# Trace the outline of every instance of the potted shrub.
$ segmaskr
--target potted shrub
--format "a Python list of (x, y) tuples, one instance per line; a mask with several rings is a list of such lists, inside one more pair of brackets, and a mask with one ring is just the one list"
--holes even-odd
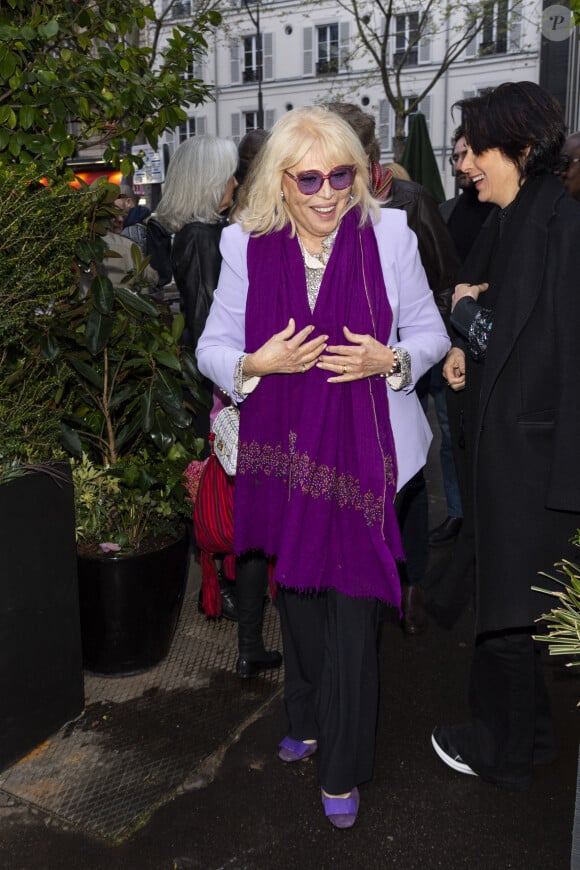
[(0, 174), (0, 253), (2, 262), (0, 301), (0, 548), (2, 555), (2, 581), (0, 585), (0, 680), (2, 703), (0, 714), (0, 769), (6, 767), (83, 711), (84, 695), (78, 597), (73, 491), (70, 468), (61, 444), (60, 413), (52, 401), (59, 384), (51, 364), (44, 359), (29, 329), (38, 312), (67, 297), (78, 283), (70, 252), (87, 231), (81, 198), (64, 183), (48, 189), (16, 183), (12, 174), (2, 170)]
[(119, 287), (112, 284), (102, 265), (108, 250), (102, 237), (118, 194), (118, 187), (105, 182), (93, 186), (89, 220), (94, 237), (76, 244), (77, 261), (82, 279), (72, 296), (57, 302), (46, 315), (37, 319), (38, 345), (51, 364), (59, 385), (53, 401), (60, 411), (64, 447), (76, 460), (73, 468), (79, 555), (79, 589), (84, 662), (86, 668), (103, 673), (130, 673), (156, 664), (169, 650), (186, 584), (188, 544), (183, 520), (192, 515), (183, 484), (183, 471), (204, 445), (195, 435), (193, 419), (200, 381), (193, 355), (178, 344), (184, 327), (182, 314), (172, 314), (165, 305), (142, 293), (142, 274), (149, 260), (133, 245), (134, 268)]
[[(549, 576), (563, 587), (558, 590), (548, 590), (533, 586), (535, 590), (548, 594), (556, 598), (558, 604), (537, 621), (546, 623), (546, 632), (535, 639), (549, 643), (549, 652), (553, 655), (563, 655), (570, 659), (566, 664), (567, 668), (580, 666), (580, 565), (567, 560), (563, 560), (556, 565), (559, 577)], [(577, 770), (577, 793), (572, 848), (572, 865), (580, 853), (580, 803), (578, 799), (580, 792), (580, 755)], [(580, 528), (572, 542), (580, 548)]]
[[(209, 87), (185, 74), (192, 57), (205, 53), (207, 31), (220, 20), (216, 12), (202, 12), (172, 28), (160, 57), (157, 38), (168, 14), (138, 0), (89, 4), (13, 1), (0, 9), (4, 101), (0, 119), (0, 541), (2, 552), (2, 582), (0, 586), (0, 677), (3, 695), (0, 716), (0, 766), (5, 766), (82, 711), (83, 691), (80, 646), (72, 479), (68, 461), (58, 464), (85, 442), (96, 465), (103, 459), (94, 436), (99, 434), (98, 413), (81, 399), (82, 370), (89, 379), (101, 376), (98, 359), (117, 311), (102, 273), (102, 232), (92, 190), (75, 191), (66, 183), (74, 177), (67, 161), (89, 145), (128, 175), (137, 161), (122, 153), (136, 141), (156, 146), (163, 128), (174, 127), (186, 118), (183, 104), (198, 105), (209, 93)], [(152, 413), (139, 440), (136, 406), (128, 407), (123, 430), (116, 433), (114, 463), (130, 456), (152, 457), (152, 444), (166, 461), (195, 442), (182, 414), (182, 439), (164, 424), (180, 415), (157, 412), (159, 405), (177, 402), (160, 386), (162, 373), (150, 380), (158, 401), (144, 399), (143, 414)], [(135, 310), (138, 304), (128, 286), (124, 296), (124, 312)], [(170, 370), (159, 346), (150, 355), (160, 369)], [(77, 388), (62, 375), (77, 364)], [(140, 33), (152, 27), (154, 40), (140, 40)], [(177, 390), (185, 379), (176, 373), (171, 385)], [(162, 322), (161, 312), (149, 315), (156, 326)], [(116, 389), (116, 400), (126, 402), (121, 389)], [(119, 364), (119, 377), (132, 365)], [(111, 207), (100, 195), (100, 209)], [(128, 317), (128, 332), (136, 326)], [(69, 436), (64, 450), (62, 432)]]
[[(133, 245), (134, 267), (120, 286), (113, 286), (105, 271), (107, 247), (103, 237), (115, 209), (118, 187), (105, 181), (67, 194), (76, 207), (77, 236), (73, 236), (75, 257), (70, 259), (70, 237), (63, 246), (63, 261), (68, 251), (67, 280), (33, 308), (3, 360), (2, 373), (14, 410), (5, 427), (10, 452), (3, 455), (4, 462), (28, 462), (66, 456), (75, 457), (79, 538), (79, 593), (85, 667), (105, 673), (134, 671), (153, 665), (168, 652), (186, 580), (187, 549), (182, 520), (191, 512), (182, 483), (183, 471), (202, 446), (191, 421), (199, 395), (199, 377), (193, 356), (178, 345), (184, 320), (141, 291), (147, 258)], [(91, 527), (84, 512), (88, 466), (99, 476), (106, 494), (99, 524)], [(143, 579), (141, 591), (120, 580), (136, 557), (140, 559), (137, 575)], [(172, 581), (159, 560), (165, 550), (180, 579)], [(143, 563), (156, 563), (152, 573), (163, 581), (160, 588), (146, 581)], [(38, 209), (54, 195), (54, 189), (31, 192)], [(39, 400), (31, 402), (26, 421), (18, 399), (37, 396)], [(26, 234), (28, 260), (37, 258), (33, 236)], [(140, 621), (144, 627), (140, 633), (134, 629)], [(145, 627), (150, 615), (155, 624)], [(106, 491), (104, 481), (115, 485)]]
[[(553, 655), (564, 655), (572, 660), (566, 663), (568, 667), (580, 666), (580, 607), (580, 566), (565, 559), (555, 565), (560, 576), (545, 575), (560, 585), (562, 589), (548, 590), (535, 586), (531, 588), (535, 590), (556, 597), (557, 605), (541, 617), (538, 621), (546, 624), (546, 632), (535, 639), (549, 643), (549, 652)], [(580, 529), (578, 529), (572, 543), (580, 548)]]

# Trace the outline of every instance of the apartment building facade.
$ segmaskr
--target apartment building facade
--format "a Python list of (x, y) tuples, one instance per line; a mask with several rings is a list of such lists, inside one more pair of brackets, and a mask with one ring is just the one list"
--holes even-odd
[[(384, 161), (392, 160), (395, 114), (386, 97), (377, 63), (360, 43), (354, 13), (347, 3), (286, 0), (223, 0), (219, 7), (224, 21), (212, 36), (206, 57), (191, 58), (190, 74), (213, 85), (215, 99), (200, 106), (187, 108), (188, 119), (178, 129), (165, 132), (163, 143), (168, 154), (188, 136), (210, 133), (238, 141), (247, 131), (260, 125), (269, 130), (278, 118), (290, 109), (339, 99), (355, 103), (375, 116)], [(475, 38), (469, 41), (449, 69), (441, 75), (419, 106), (427, 120), (430, 136), (447, 194), (453, 193), (453, 180), (449, 163), (451, 137), (456, 124), (449, 110), (456, 101), (508, 81), (525, 80), (539, 81), (541, 3), (537, 0), (488, 0), (481, 8), (485, 23)], [(422, 12), (420, 4), (407, 0), (397, 10), (391, 24), (387, 54), (389, 66), (400, 61), (406, 51), (401, 77), (401, 92), (409, 104), (437, 77), (446, 49), (465, 32), (464, 10), (459, 8), (448, 17), (434, 15), (418, 43), (413, 45)], [(193, 0), (158, 0), (168, 11), (167, 28), (191, 16)], [(379, 33), (383, 26), (376, 3), (359, 1), (355, 4)]]

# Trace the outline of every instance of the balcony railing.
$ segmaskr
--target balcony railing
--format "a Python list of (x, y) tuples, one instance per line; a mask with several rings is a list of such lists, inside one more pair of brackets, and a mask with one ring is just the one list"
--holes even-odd
[(338, 73), (338, 58), (332, 58), (329, 60), (321, 60), (316, 63), (316, 74), (320, 76), (334, 74)]
[(244, 68), (242, 77), (243, 83), (249, 83), (258, 82), (260, 78), (259, 72), (259, 68)]

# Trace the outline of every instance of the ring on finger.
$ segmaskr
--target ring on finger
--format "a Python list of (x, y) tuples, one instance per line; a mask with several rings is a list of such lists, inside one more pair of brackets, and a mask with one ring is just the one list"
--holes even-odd
[(344, 375), (348, 372), (348, 368), (345, 364), (342, 368), (342, 374)]
[(307, 368), (305, 363), (302, 363), (301, 368), (301, 372), (304, 373), (305, 373)]

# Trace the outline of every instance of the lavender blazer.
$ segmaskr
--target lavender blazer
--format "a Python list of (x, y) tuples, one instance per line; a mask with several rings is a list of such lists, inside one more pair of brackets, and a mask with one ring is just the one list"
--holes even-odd
[[(397, 457), (399, 490), (425, 464), (432, 433), (414, 389), (414, 383), (445, 355), (450, 345), (447, 333), (434, 301), (418, 252), (416, 235), (408, 228), (405, 212), (395, 209), (381, 209), (380, 218), (374, 228), (378, 244), (386, 288), (393, 315), (393, 323), (389, 343), (406, 348), (411, 358), (413, 383), (398, 392), (389, 388), (389, 407)], [(248, 235), (237, 224), (223, 230), (220, 246), (223, 259), (218, 285), (204, 331), (198, 343), (196, 354), (200, 371), (231, 396), (233, 392), (233, 380), (236, 363), (245, 349), (245, 310), (248, 286), (247, 257)]]

